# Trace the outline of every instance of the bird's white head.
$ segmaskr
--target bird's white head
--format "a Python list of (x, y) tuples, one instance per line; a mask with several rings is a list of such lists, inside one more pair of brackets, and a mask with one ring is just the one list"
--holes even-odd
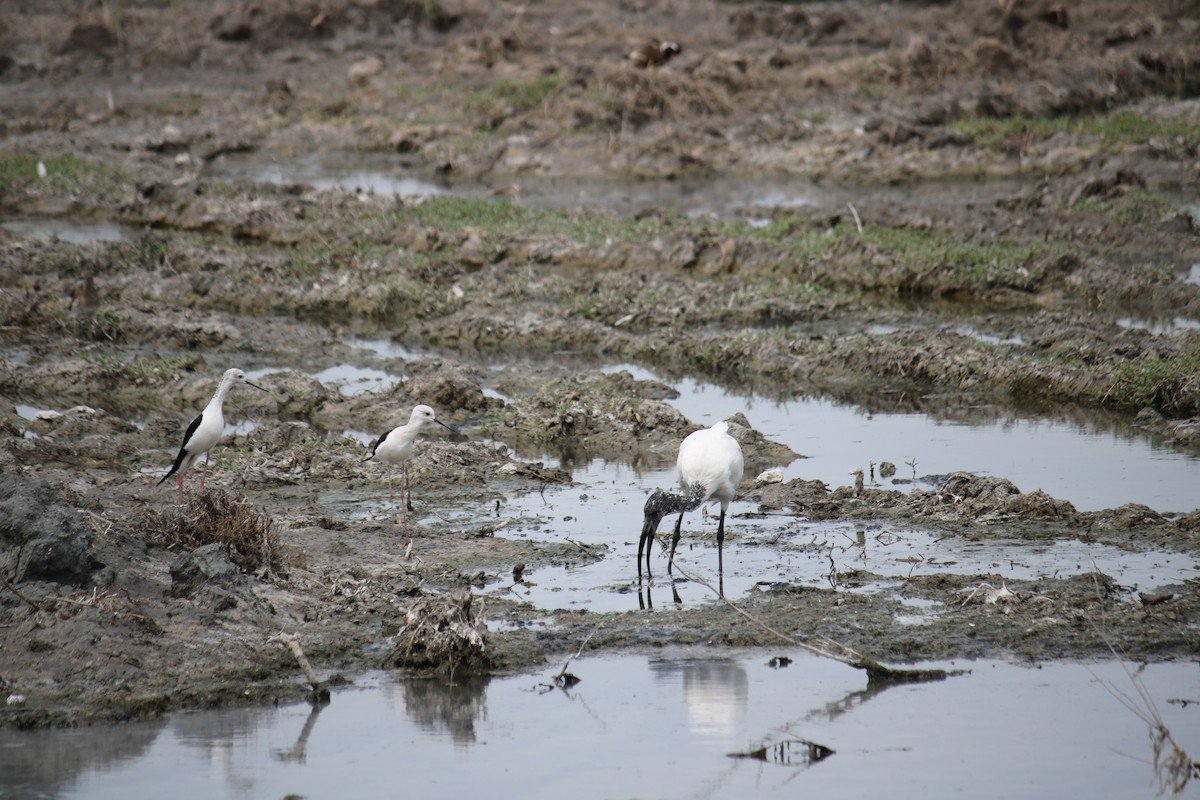
[(268, 390), (256, 384), (249, 381), (244, 371), (238, 368), (230, 368), (223, 374), (221, 382), (221, 388), (227, 389), (237, 383), (244, 383), (252, 387), (261, 391), (267, 392)]
[(437, 418), (435, 411), (431, 406), (424, 404), (419, 404), (413, 408), (408, 425), (408, 427), (420, 430), (434, 424), (440, 425), (452, 431), (455, 430)]

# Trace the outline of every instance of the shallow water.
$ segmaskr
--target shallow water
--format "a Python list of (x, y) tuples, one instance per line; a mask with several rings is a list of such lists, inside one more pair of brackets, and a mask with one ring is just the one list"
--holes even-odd
[(22, 237), (38, 239), (56, 239), (73, 244), (84, 245), (100, 242), (128, 241), (132, 236), (130, 230), (125, 226), (109, 222), (92, 223), (60, 218), (37, 218), (35, 219), (14, 219), (0, 222), (0, 227)]
[[(856, 191), (822, 185), (794, 176), (671, 178), (637, 180), (578, 177), (559, 179), (538, 175), (512, 175), (501, 184), (459, 180), (431, 181), (407, 170), (395, 156), (384, 154), (325, 153), (283, 161), (270, 161), (257, 154), (225, 157), (205, 166), (205, 174), (216, 178), (252, 180), (283, 185), (298, 184), (318, 188), (409, 197), (427, 197), (446, 194), (467, 197), (481, 197), (499, 193), (517, 203), (534, 207), (571, 208), (606, 208), (625, 215), (649, 209), (666, 210), (690, 216), (741, 218), (753, 224), (763, 224), (774, 210), (821, 205), (840, 207), (855, 200)], [(1023, 184), (1015, 180), (950, 180), (903, 187), (870, 190), (870, 197), (924, 206), (948, 206), (991, 202), (1016, 192)]]
[[(434, 797), (494, 796), (560, 800), (565, 797), (905, 797), (944, 798), (1151, 797), (1156, 790), (1147, 728), (1112, 692), (1136, 696), (1135, 687), (1119, 663), (1020, 666), (996, 661), (940, 665), (971, 671), (941, 682), (901, 685), (872, 692), (860, 671), (798, 651), (734, 652), (693, 648), (642, 655), (582, 656), (568, 667), (582, 681), (568, 691), (550, 687), (560, 663), (538, 673), (454, 683), (392, 675), (367, 676), (358, 687), (335, 691), (331, 704), (315, 712), (303, 703), (274, 708), (175, 713), (160, 721), (62, 731), (0, 732), (0, 793), (7, 797), (112, 800), (171, 798), (385, 797), (405, 793)], [(1200, 672), (1195, 664), (1154, 664), (1137, 677), (1169, 728), (1190, 753), (1200, 749)], [(810, 763), (800, 739), (832, 748), (832, 754)], [(786, 668), (767, 665), (775, 654), (794, 659)], [(730, 756), (766, 747), (765, 759)]]
[[(677, 558), (685, 580), (673, 584), (666, 573), (666, 558), (657, 548), (652, 561), (655, 583), (639, 586), (634, 561), (645, 499), (654, 488), (675, 486), (672, 452), (661, 469), (640, 468), (619, 460), (565, 458), (545, 452), (523, 454), (568, 470), (575, 484), (502, 498), (496, 521), (508, 523), (498, 536), (573, 545), (579, 552), (561, 564), (526, 569), (524, 583), (514, 584), (507, 577), (488, 586), (486, 593), (524, 600), (541, 610), (582, 609), (599, 612), (716, 602), (715, 586), (734, 599), (767, 584), (829, 586), (831, 561), (839, 573), (860, 570), (880, 575), (879, 580), (857, 591), (899, 593), (906, 576), (936, 573), (985, 576), (980, 581), (1032, 580), (1102, 571), (1126, 588), (1146, 591), (1200, 577), (1196, 559), (1169, 553), (1139, 553), (1071, 539), (1034, 542), (993, 535), (977, 541), (886, 524), (811, 521), (785, 513), (761, 515), (753, 505), (737, 501), (730, 507), (723, 570), (719, 570), (715, 541), (716, 520), (697, 511), (686, 515)], [(707, 425), (740, 410), (770, 438), (814, 456), (797, 460), (784, 469), (784, 478), (819, 478), (836, 487), (853, 483), (847, 468), (892, 459), (902, 471), (916, 458), (920, 485), (927, 465), (942, 473), (963, 469), (1008, 477), (1028, 491), (1037, 486), (1086, 510), (1139, 501), (1165, 508), (1192, 500), (1195, 486), (1200, 484), (1200, 460), (1152, 447), (1144, 439), (1052, 420), (986, 420), (977, 424), (938, 421), (924, 415), (869, 414), (824, 400), (763, 401), (684, 378), (673, 384), (681, 393), (673, 403), (690, 419)], [(368, 485), (354, 497), (344, 498), (334, 513), (360, 519), (384, 513), (377, 487)], [(411, 521), (418, 532), (445, 523), (478, 524), (475, 511), (463, 511), (463, 519), (421, 503)], [(382, 342), (357, 341), (363, 351), (395, 358), (407, 354)], [(916, 625), (945, 609), (937, 607), (916, 610), (903, 622)], [(658, 378), (650, 372), (619, 364), (643, 378)], [(1133, 472), (1150, 478), (1149, 485), (1128, 478)], [(366, 447), (374, 436), (353, 431)], [(670, 530), (669, 519), (660, 526), (660, 534)]]
[(1157, 335), (1178, 330), (1188, 330), (1200, 328), (1200, 320), (1174, 315), (1166, 315), (1151, 317), (1124, 317), (1117, 320), (1118, 325), (1129, 328), (1147, 330)]
[[(993, 406), (985, 399), (956, 399), (958, 419), (942, 419), (927, 414), (874, 412), (815, 396), (778, 400), (728, 390), (690, 377), (671, 381), (638, 366), (619, 364), (603, 368), (607, 371), (628, 371), (639, 379), (659, 380), (674, 387), (680, 396), (669, 402), (695, 424), (709, 425), (740, 412), (769, 439), (785, 444), (803, 457), (784, 467), (783, 478), (820, 479), (831, 487), (852, 485), (851, 470), (862, 468), (870, 481), (872, 465), (890, 461), (898, 471), (892, 479), (876, 478), (876, 485), (903, 489), (914, 481), (926, 489), (939, 484), (940, 477), (958, 470), (1007, 478), (1025, 493), (1039, 488), (1054, 497), (1071, 502), (1079, 511), (1092, 511), (1140, 502), (1162, 513), (1182, 513), (1196, 509), (1200, 481), (1200, 457), (1154, 443), (1133, 426), (1097, 415), (1019, 416)], [(363, 355), (355, 362), (308, 371), (322, 382), (340, 385), (345, 395), (382, 390), (405, 377), (388, 362), (424, 356), (387, 340), (360, 338), (346, 341)], [(525, 456), (574, 470), (574, 463), (548, 451)], [(615, 479), (591, 466), (575, 480), (600, 484)], [(669, 474), (643, 487), (674, 486), (674, 476)], [(247, 372), (253, 381), (272, 371), (272, 367)], [(499, 396), (489, 386), (484, 393)], [(673, 453), (663, 459), (672, 464)]]
[(1161, 512), (1184, 512), (1196, 509), (1200, 481), (1200, 458), (1153, 444), (1133, 428), (1117, 428), (1098, 419), (1084, 423), (1045, 417), (1018, 418), (994, 409), (981, 399), (970, 422), (934, 418), (924, 414), (873, 413), (820, 398), (800, 398), (782, 402), (745, 396), (687, 378), (674, 383), (681, 396), (672, 403), (695, 424), (711, 424), (740, 411), (769, 439), (781, 442), (807, 458), (794, 462), (784, 470), (785, 481), (797, 477), (821, 479), (831, 486), (851, 485), (847, 473), (857, 467), (869, 474), (871, 463), (894, 462), (899, 480), (964, 471), (1009, 478), (1024, 492), (1040, 489), (1085, 511), (1115, 507), (1127, 503), (1141, 503)]
[[(655, 580), (644, 587), (638, 582), (635, 557), (645, 498), (653, 487), (674, 482), (673, 470), (636, 472), (629, 467), (597, 460), (575, 470), (575, 479), (583, 485), (506, 499), (500, 514), (511, 522), (500, 534), (508, 539), (578, 543), (581, 555), (568, 564), (525, 570), (525, 583), (513, 585), (507, 578), (487, 588), (486, 593), (524, 600), (543, 610), (629, 611), (647, 607), (689, 606), (717, 601), (716, 586), (734, 600), (759, 587), (776, 584), (830, 587), (831, 564), (840, 574), (859, 570), (881, 576), (877, 581), (854, 591), (879, 592), (902, 596), (906, 577), (933, 574), (976, 575), (998, 589), (1003, 582), (1103, 572), (1125, 587), (1146, 591), (1200, 577), (1200, 565), (1194, 557), (1161, 552), (1139, 553), (1073, 539), (1034, 541), (1010, 539), (996, 533), (978, 541), (891, 525), (807, 520), (786, 514), (760, 515), (736, 501), (731, 505), (721, 571), (715, 541), (716, 519), (697, 512), (685, 515), (682, 538), (676, 556), (681, 581), (673, 583), (666, 571), (666, 556), (656, 546), (651, 564)], [(904, 620), (908, 624), (918, 623), (947, 609), (937, 603)], [(667, 541), (671, 522), (660, 525), (660, 538)], [(594, 559), (582, 555), (587, 547), (598, 555)]]

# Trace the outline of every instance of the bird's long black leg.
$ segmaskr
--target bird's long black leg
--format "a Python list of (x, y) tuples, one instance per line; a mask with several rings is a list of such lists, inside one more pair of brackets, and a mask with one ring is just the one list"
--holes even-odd
[(681, 525), (684, 513), (681, 512), (676, 522), (672, 538), (668, 564), (668, 573), (672, 574), (673, 559), (676, 548), (681, 536)]
[(409, 476), (406, 464), (405, 468), (403, 472), (404, 484), (404, 490), (405, 502), (407, 511), (411, 513), (415, 511), (411, 501), (411, 496)]
[[(644, 528), (639, 541), (637, 555), (637, 566), (639, 581), (642, 579), (642, 566), (643, 550), (647, 540), (647, 532)], [(650, 577), (649, 568), (649, 558), (647, 554), (646, 563), (646, 567), (647, 577)]]
[(720, 596), (724, 597), (723, 581), (723, 547), (724, 533), (725, 511), (722, 510), (718, 525), (717, 539), (718, 545), (718, 592)]

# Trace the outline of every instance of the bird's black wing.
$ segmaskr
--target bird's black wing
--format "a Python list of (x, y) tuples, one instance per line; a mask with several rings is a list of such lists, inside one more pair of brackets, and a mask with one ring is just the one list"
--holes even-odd
[(160, 485), (173, 475), (179, 469), (187, 455), (187, 445), (200, 425), (204, 414), (201, 414), (192, 421), (185, 432), (180, 450), (174, 463), (170, 471), (160, 480), (158, 485)]
[(371, 450), (371, 455), (361, 461), (368, 461), (372, 459), (376, 452), (391, 432), (390, 430), (379, 436)]

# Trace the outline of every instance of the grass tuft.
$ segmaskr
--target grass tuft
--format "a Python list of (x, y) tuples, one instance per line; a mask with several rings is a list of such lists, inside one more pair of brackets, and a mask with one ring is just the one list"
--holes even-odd
[(191, 551), (208, 544), (219, 544), (225, 547), (232, 561), (244, 572), (251, 573), (264, 568), (272, 570), (279, 566), (279, 539), (270, 515), (252, 505), (244, 498), (219, 489), (189, 494), (184, 510), (166, 513), (150, 512), (145, 527), (151, 542), (169, 549)]

